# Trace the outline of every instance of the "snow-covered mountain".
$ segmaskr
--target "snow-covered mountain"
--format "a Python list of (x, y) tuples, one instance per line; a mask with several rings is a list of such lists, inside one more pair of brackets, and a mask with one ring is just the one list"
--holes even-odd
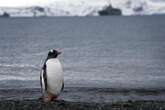
[(111, 0), (111, 2), (113, 6), (114, 7), (118, 8), (122, 10), (122, 14), (125, 15), (145, 15), (160, 14), (164, 14), (165, 12), (165, 0)]
[(1, 15), (5, 12), (9, 14), (11, 15), (9, 16), (27, 16), (25, 17), (32, 16), (89, 16), (96, 16), (98, 15), (98, 11), (101, 10), (108, 4), (106, 0), (89, 0), (91, 1), (83, 0), (55, 0), (53, 1), (43, 5), (39, 5), (27, 7), (16, 7), (18, 8), (6, 7), (0, 8), (0, 13)]
[(5, 12), (9, 14), (11, 16), (24, 16), (28, 17), (35, 16), (95, 16), (99, 15), (99, 11), (104, 9), (108, 6), (111, 5), (112, 7), (121, 9), (123, 15), (141, 15), (148, 14), (146, 15), (155, 14), (160, 14), (165, 13), (165, 1), (163, 0), (52, 0), (54, 1), (48, 0), (48, 2), (44, 4), (37, 4), (33, 6), (23, 7), (1, 7), (0, 9), (0, 13), (1, 15)]

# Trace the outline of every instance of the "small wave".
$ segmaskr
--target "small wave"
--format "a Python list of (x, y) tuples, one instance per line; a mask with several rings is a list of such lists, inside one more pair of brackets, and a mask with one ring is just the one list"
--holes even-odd
[(0, 64), (0, 67), (18, 67), (22, 68), (25, 67), (29, 67), (36, 68), (38, 66), (34, 65), (24, 64)]
[(39, 80), (39, 77), (23, 77), (13, 76), (10, 76), (6, 77), (2, 77), (0, 80), (1, 81), (10, 81), (14, 80), (19, 81), (34, 81)]

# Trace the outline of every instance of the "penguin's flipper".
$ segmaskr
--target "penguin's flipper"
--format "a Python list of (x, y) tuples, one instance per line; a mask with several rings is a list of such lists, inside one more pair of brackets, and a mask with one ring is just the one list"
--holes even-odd
[(45, 90), (45, 84), (44, 79), (43, 70), (42, 68), (40, 75), (40, 82), (42, 94)]
[(64, 81), (62, 82), (62, 86), (61, 90), (63, 91), (64, 87)]
[(47, 79), (46, 70), (46, 66), (45, 64), (42, 68), (40, 76), (40, 81), (42, 92), (46, 91), (47, 89)]

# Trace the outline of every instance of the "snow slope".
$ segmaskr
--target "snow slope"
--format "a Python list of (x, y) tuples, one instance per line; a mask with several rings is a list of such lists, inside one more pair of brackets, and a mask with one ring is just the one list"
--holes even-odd
[(146, 15), (157, 14), (161, 14), (165, 13), (165, 1), (161, 0), (163, 1), (158, 0), (160, 1), (156, 0), (111, 0), (113, 6), (117, 8), (120, 8), (122, 11), (123, 15)]
[[(24, 16), (28, 17), (33, 16), (86, 16), (90, 15), (92, 16), (96, 16), (98, 15), (98, 11), (103, 9), (109, 3), (105, 0), (89, 0), (91, 1), (83, 0), (54, 0), (52, 3), (52, 1), (47, 3), (43, 5), (39, 5), (28, 7), (16, 7), (18, 8), (6, 7), (0, 8), (0, 14), (3, 14), (5, 12), (9, 13), (12, 16)], [(39, 8), (37, 7), (42, 8), (44, 9), (42, 11), (37, 9)]]
[(37, 4), (32, 6), (24, 7), (1, 7), (0, 10), (0, 14), (2, 14), (5, 12), (9, 13), (12, 16), (25, 16), (29, 17), (34, 16), (97, 16), (99, 11), (103, 9), (107, 6), (111, 4), (113, 7), (121, 9), (123, 15), (143, 15), (160, 14), (165, 13), (165, 1), (163, 0), (120, 0), (46, 0), (49, 1), (43, 4)]

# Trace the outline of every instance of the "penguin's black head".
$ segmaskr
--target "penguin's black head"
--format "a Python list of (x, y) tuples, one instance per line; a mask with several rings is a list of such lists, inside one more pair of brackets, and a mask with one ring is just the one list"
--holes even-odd
[(51, 49), (48, 53), (48, 59), (51, 58), (57, 58), (58, 55), (62, 53), (54, 49)]

